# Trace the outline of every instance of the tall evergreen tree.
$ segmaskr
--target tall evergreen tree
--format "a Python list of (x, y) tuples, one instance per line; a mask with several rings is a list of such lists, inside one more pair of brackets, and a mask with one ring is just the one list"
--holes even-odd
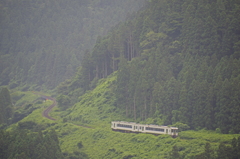
[(1, 89), (0, 87), (0, 124), (9, 124), (10, 122), (10, 118), (12, 118), (13, 114), (13, 108), (11, 100), (10, 94), (7, 88), (6, 87), (2, 87)]
[(170, 159), (181, 159), (180, 155), (178, 151), (178, 147), (175, 145), (174, 145), (171, 152), (170, 157)]

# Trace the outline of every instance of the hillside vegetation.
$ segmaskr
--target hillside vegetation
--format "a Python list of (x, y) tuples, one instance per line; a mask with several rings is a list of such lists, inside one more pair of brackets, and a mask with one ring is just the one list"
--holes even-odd
[[(38, 6), (36, 10), (31, 5), (25, 10), (17, 9), (10, 13), (11, 7), (15, 8), (18, 3), (13, 0), (5, 0), (0, 6), (3, 17), (9, 15), (9, 19), (4, 18), (8, 22), (15, 15), (31, 17), (28, 11), (34, 10), (36, 14), (42, 13), (38, 19), (31, 18), (37, 26), (31, 31), (31, 23), (27, 23), (30, 29), (26, 29), (23, 25), (17, 25), (9, 23), (0, 30), (8, 42), (2, 43), (0, 54), (0, 62), (1, 84), (10, 84), (10, 88), (15, 88), (20, 84), (23, 91), (30, 89), (56, 88), (54, 94), (58, 103), (49, 115), (57, 120), (50, 120), (42, 116), (42, 111), (53, 102), (39, 99), (37, 93), (16, 91), (11, 94), (14, 106), (10, 105), (8, 100), (1, 108), (10, 108), (14, 111), (8, 116), (4, 116), (4, 122), (13, 123), (3, 131), (0, 141), (5, 144), (4, 135), (23, 128), (27, 140), (15, 140), (21, 143), (28, 141), (34, 142), (38, 141), (38, 137), (47, 139), (51, 132), (56, 140), (56, 134), (59, 139), (52, 143), (54, 147), (53, 155), (62, 158), (90, 158), (95, 159), (102, 158), (137, 159), (141, 158), (200, 159), (240, 159), (240, 153), (240, 33), (240, 2), (236, 0), (147, 0), (138, 4), (134, 10), (138, 8), (145, 2), (145, 6), (137, 12), (128, 15), (125, 21), (119, 23), (103, 36), (96, 36), (92, 23), (96, 22), (96, 27), (103, 29), (100, 24), (104, 22), (99, 16), (107, 16), (106, 10), (111, 10), (110, 15), (114, 15), (112, 8), (121, 4), (128, 9), (136, 4), (135, 0), (126, 2), (117, 0), (98, 0), (72, 1), (67, 4), (63, 1), (47, 0), (40, 2), (26, 1)], [(116, 132), (111, 130), (111, 122), (116, 120), (159, 125), (177, 126), (180, 130), (178, 138), (173, 138), (168, 135), (159, 135), (127, 133)], [(4, 33), (7, 26), (16, 26), (17, 43), (13, 40), (10, 32)], [(78, 41), (83, 37), (87, 43), (80, 47)], [(47, 32), (36, 35), (31, 33), (42, 29)], [(18, 38), (23, 38), (28, 42), (28, 46), (23, 45)], [(39, 152), (48, 150), (45, 142)], [(62, 21), (68, 10), (70, 14), (66, 21)], [(10, 97), (6, 90), (0, 98)], [(24, 8), (26, 4), (21, 0), (20, 6)], [(92, 49), (85, 50), (87, 45), (91, 45)], [(76, 22), (79, 28), (71, 28)], [(96, 44), (91, 43), (91, 39), (96, 39)], [(92, 34), (82, 36), (85, 31)], [(20, 150), (14, 154), (23, 155)], [(75, 15), (81, 16), (80, 21)], [(65, 79), (74, 74), (73, 78)], [(24, 38), (33, 35), (34, 38)], [(78, 66), (80, 59), (82, 67)], [(67, 32), (62, 30), (69, 27)], [(22, 47), (15, 47), (18, 43)], [(30, 141), (31, 136), (36, 136)], [(0, 151), (5, 149), (1, 146)]]
[[(111, 121), (117, 121), (121, 120), (130, 121), (133, 119), (126, 118), (123, 114), (121, 109), (116, 108), (116, 98), (114, 95), (116, 82), (116, 72), (109, 77), (99, 81), (95, 89), (89, 91), (79, 98), (79, 100), (68, 112), (64, 111), (61, 116), (64, 125), (58, 126), (55, 127), (61, 135), (60, 136), (61, 146), (63, 151), (71, 151), (76, 150), (76, 145), (80, 142), (84, 145), (81, 150), (87, 154), (91, 158), (168, 158), (177, 158), (172, 156), (174, 151), (179, 154), (179, 158), (201, 158), (209, 150), (211, 154), (210, 158), (220, 157), (222, 155), (218, 151), (220, 143), (222, 143), (222, 151), (232, 153), (238, 155), (237, 150), (231, 150), (230, 145), (232, 145), (232, 139), (240, 136), (240, 135), (230, 135), (232, 134), (225, 135), (218, 132), (202, 130), (200, 131), (181, 131), (179, 137), (175, 139), (168, 135), (163, 135), (155, 136), (151, 134), (139, 134), (115, 132), (110, 129)], [(238, 144), (236, 145), (240, 146), (240, 138), (238, 138)], [(208, 145), (208, 150), (206, 150), (206, 145)], [(75, 125), (71, 125), (70, 123), (74, 123)], [(172, 149), (176, 146), (176, 150)], [(81, 125), (80, 127), (76, 125)]]
[[(224, 154), (228, 155), (230, 159), (234, 158), (234, 154), (238, 155), (239, 144), (240, 140), (240, 135), (235, 134), (222, 134), (218, 132), (204, 130), (196, 131), (189, 130), (180, 132), (178, 138), (173, 138), (168, 135), (161, 135), (157, 136), (150, 134), (144, 134), (124, 133), (112, 131), (110, 127), (112, 120), (123, 120), (130, 121), (132, 120), (123, 116), (120, 109), (115, 108), (114, 104), (115, 98), (112, 94), (115, 92), (114, 87), (116, 80), (116, 73), (107, 78), (100, 80), (95, 89), (92, 90), (80, 97), (78, 102), (71, 108), (65, 111), (61, 111), (61, 108), (57, 107), (54, 108), (50, 115), (58, 120), (52, 121), (41, 116), (42, 112), (45, 108), (39, 108), (35, 110), (29, 115), (16, 124), (16, 125), (27, 128), (33, 131), (40, 127), (42, 131), (47, 132), (54, 128), (59, 138), (59, 143), (62, 153), (66, 159), (71, 157), (80, 158), (91, 158), (95, 159), (102, 158), (130, 158), (134, 159), (141, 158), (157, 158), (161, 159), (166, 158), (182, 158), (189, 159), (202, 158), (210, 152), (209, 158), (219, 158)], [(35, 127), (32, 122), (36, 123), (39, 127)], [(15, 129), (13, 124), (11, 130)], [(49, 107), (52, 102), (48, 102)]]
[(0, 5), (0, 77), (0, 85), (9, 85), (11, 89), (21, 85), (24, 90), (40, 90), (53, 89), (61, 82), (71, 77), (80, 65), (85, 49), (91, 50), (94, 45), (96, 40), (99, 35), (105, 35), (110, 28), (126, 18), (128, 13), (132, 13), (142, 7), (144, 0), (130, 0), (126, 1), (112, 0), (72, 0), (68, 1), (60, 0), (41, 0), (37, 1), (29, 0), (1, 0)]
[(9, 124), (11, 123), (11, 119), (13, 116), (13, 107), (11, 97), (9, 91), (6, 87), (0, 87), (0, 125)]
[(119, 24), (106, 36), (98, 38), (93, 50), (85, 53), (82, 65), (73, 79), (67, 81), (58, 86), (58, 93), (70, 99), (69, 106), (74, 105), (76, 97), (82, 94), (86, 91), (95, 88), (97, 81), (117, 71), (117, 80), (114, 86), (115, 90), (113, 95), (116, 98), (115, 107), (121, 111), (126, 117), (138, 122), (148, 120), (152, 120), (154, 124), (174, 125), (177, 124), (186, 124), (192, 129), (198, 130), (204, 128), (211, 130), (217, 129), (223, 133), (240, 133), (240, 116), (239, 102), (240, 92), (238, 88), (240, 87), (240, 54), (239, 50), (240, 38), (240, 20), (239, 16), (240, 6), (239, 1), (232, 0), (230, 1), (220, 0), (216, 1), (192, 0), (185, 1), (177, 0), (152, 0), (147, 3), (145, 8), (132, 15), (124, 22)]

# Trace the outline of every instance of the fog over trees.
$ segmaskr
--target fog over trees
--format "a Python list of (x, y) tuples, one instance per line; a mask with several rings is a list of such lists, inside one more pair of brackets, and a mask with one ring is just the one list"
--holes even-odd
[(26, 85), (26, 89), (35, 85), (35, 89), (42, 89), (42, 86), (52, 89), (61, 82), (70, 78), (75, 73), (76, 69), (80, 66), (83, 53), (87, 49), (91, 50), (96, 40), (98, 35), (105, 35), (109, 29), (115, 25), (120, 21), (124, 20), (127, 15), (139, 9), (144, 4), (144, 0), (129, 0), (125, 2), (117, 0), (72, 0), (68, 1), (60, 0), (42, 0), (38, 1), (28, 0), (2, 0), (0, 3), (0, 14), (1, 18), (0, 23), (0, 73), (1, 77), (0, 81), (0, 85), (10, 85), (11, 88), (21, 85)]
[[(1, 0), (0, 7), (0, 130), (0, 158), (134, 158), (180, 158), (239, 159), (240, 153), (240, 30), (240, 0), (234, 0), (68, 0)], [(174, 139), (167, 135), (151, 136), (147, 134), (126, 134), (111, 131), (110, 126), (111, 121), (130, 121), (143, 124), (151, 124), (178, 127), (179, 133), (178, 138)], [(51, 113), (55, 121), (44, 118), (43, 111), (51, 104), (44, 96), (58, 103)]]

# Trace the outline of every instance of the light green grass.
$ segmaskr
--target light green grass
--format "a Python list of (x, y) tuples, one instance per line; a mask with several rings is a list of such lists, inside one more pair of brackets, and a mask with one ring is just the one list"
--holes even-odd
[(44, 110), (45, 109), (52, 104), (52, 101), (47, 101), (39, 106), (40, 108), (35, 110), (29, 115), (28, 116), (21, 120), (21, 122), (29, 121), (33, 121), (40, 124), (47, 123), (55, 123), (55, 121), (50, 120), (42, 116), (42, 113)]
[[(63, 152), (71, 153), (75, 151), (80, 151), (85, 153), (92, 159), (104, 159), (102, 158), (120, 159), (130, 157), (133, 159), (145, 158), (147, 159), (151, 158), (161, 159), (168, 158), (173, 146), (177, 145), (179, 149), (179, 153), (187, 159), (203, 152), (206, 142), (210, 142), (212, 149), (216, 150), (220, 142), (228, 144), (231, 142), (232, 138), (240, 136), (239, 134), (218, 134), (212, 131), (201, 130), (199, 131), (184, 131), (179, 133), (180, 137), (174, 138), (167, 135), (161, 135), (157, 136), (149, 134), (144, 134), (124, 133), (112, 131), (110, 127), (113, 120), (129, 120), (122, 116), (120, 111), (114, 106), (115, 100), (112, 94), (113, 92), (112, 87), (116, 79), (116, 76), (112, 76), (108, 78), (101, 80), (98, 85), (94, 90), (88, 92), (79, 98), (79, 102), (75, 104), (71, 109), (62, 112), (55, 106), (49, 115), (58, 120), (54, 121), (42, 117), (42, 112), (46, 107), (52, 105), (51, 101), (44, 103), (36, 110), (32, 112), (29, 116), (25, 117), (22, 121), (33, 121), (39, 124), (48, 124), (47, 130), (50, 129), (54, 129), (58, 134), (61, 148)], [(79, 149), (77, 144), (81, 142), (83, 144), (83, 148)], [(74, 124), (89, 126), (92, 128), (87, 128), (75, 125)], [(68, 119), (63, 123), (63, 118)]]
[[(84, 146), (81, 150), (85, 152), (91, 158), (122, 158), (126, 157), (139, 158), (167, 158), (174, 145), (178, 146), (180, 150), (180, 154), (186, 156), (185, 158), (189, 158), (203, 152), (206, 142), (211, 142), (212, 148), (216, 150), (220, 142), (230, 143), (233, 137), (236, 137), (240, 135), (228, 135), (218, 134), (214, 132), (205, 130), (197, 131), (185, 131), (180, 133), (180, 137), (174, 139), (167, 135), (156, 136), (149, 134), (139, 134), (115, 132), (110, 129), (111, 121), (116, 120), (129, 120), (122, 116), (120, 111), (114, 106), (114, 102), (112, 85), (116, 79), (114, 75), (108, 78), (101, 80), (98, 85), (94, 90), (88, 92), (79, 98), (79, 102), (75, 104), (70, 113), (64, 117), (68, 119), (68, 122), (60, 125), (65, 125), (60, 127), (57, 125), (63, 152), (72, 152), (78, 150), (77, 145), (78, 142), (82, 142)], [(75, 123), (81, 125), (87, 125), (95, 129), (82, 128), (68, 123)]]
[[(14, 92), (10, 94), (12, 98), (13, 101), (13, 105), (14, 103), (16, 109), (23, 106), (24, 104), (31, 103), (39, 97), (39, 95), (37, 95), (30, 91), (26, 92), (14, 91), (16, 92)], [(15, 98), (19, 100), (16, 101), (14, 100)]]
[(116, 79), (116, 76), (112, 76), (107, 79), (100, 80), (100, 81), (97, 87), (92, 91), (87, 92), (87, 93), (80, 97), (79, 98), (79, 102), (75, 104), (71, 110), (71, 112), (66, 118), (70, 121), (77, 124), (83, 125), (87, 125), (95, 127), (103, 127), (105, 126), (113, 120), (118, 120), (123, 119), (121, 115), (114, 105), (115, 105), (115, 99), (113, 93), (112, 87), (111, 87), (114, 83)]

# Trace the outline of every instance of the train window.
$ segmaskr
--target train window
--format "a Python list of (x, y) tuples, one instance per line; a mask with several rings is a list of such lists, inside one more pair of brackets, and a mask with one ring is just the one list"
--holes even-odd
[(175, 133), (179, 131), (176, 129), (170, 129), (172, 130), (170, 131)]
[(142, 131), (144, 131), (144, 127), (142, 127)]
[(155, 131), (165, 132), (164, 131), (164, 129), (158, 128), (146, 127), (146, 130)]
[(132, 128), (132, 125), (127, 125), (121, 124), (117, 124), (117, 128), (118, 127), (131, 128)]
[(168, 129), (166, 129), (166, 133), (168, 134)]

